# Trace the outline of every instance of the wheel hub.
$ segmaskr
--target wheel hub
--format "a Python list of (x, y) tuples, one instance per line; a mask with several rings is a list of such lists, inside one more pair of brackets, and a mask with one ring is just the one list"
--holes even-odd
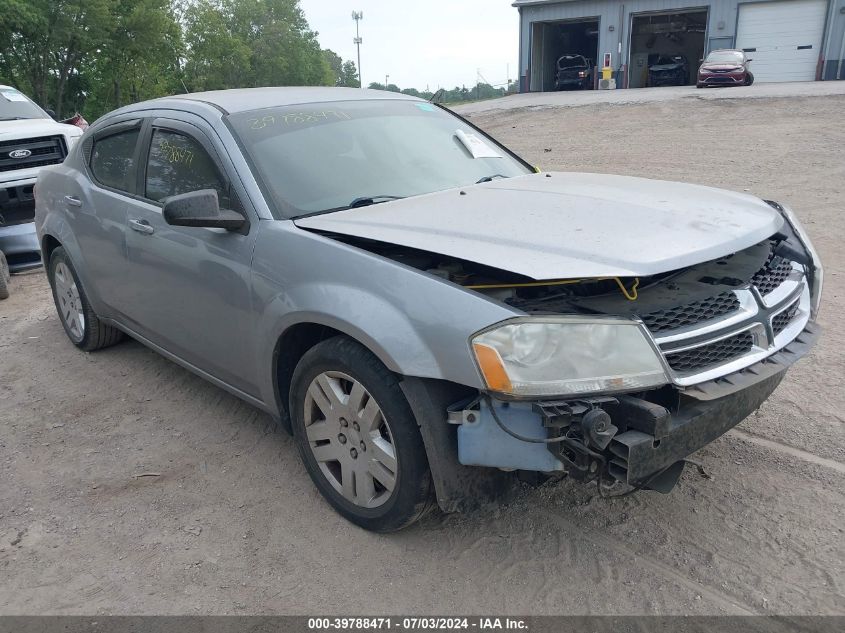
[(72, 340), (78, 343), (85, 337), (85, 320), (82, 302), (76, 282), (68, 266), (63, 262), (58, 262), (54, 272), (54, 280), (58, 311), (65, 325)]
[(347, 500), (362, 507), (375, 508), (387, 502), (396, 484), (397, 462), (392, 433), (379, 405), (362, 384), (347, 374), (332, 371), (319, 374), (309, 385), (304, 405), (306, 435), (310, 449), (322, 473), (335, 490)]

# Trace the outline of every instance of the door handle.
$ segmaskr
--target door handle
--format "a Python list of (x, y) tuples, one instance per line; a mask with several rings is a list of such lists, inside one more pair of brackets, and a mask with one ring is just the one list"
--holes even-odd
[(76, 207), (81, 207), (82, 203), (80, 199), (70, 195), (63, 196), (65, 201), (68, 205)]
[(130, 219), (129, 222), (130, 228), (140, 233), (148, 235), (153, 234), (155, 230), (153, 226), (147, 221), (142, 219)]

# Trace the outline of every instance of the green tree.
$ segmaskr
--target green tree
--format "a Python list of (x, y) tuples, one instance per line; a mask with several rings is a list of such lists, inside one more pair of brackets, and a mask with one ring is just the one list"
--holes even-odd
[(341, 57), (331, 50), (325, 48), (322, 52), (324, 58), (331, 70), (335, 79), (334, 85), (340, 87), (359, 87), (356, 65), (351, 61), (344, 62)]
[(87, 111), (94, 116), (131, 102), (135, 102), (181, 91), (181, 72), (179, 61), (184, 52), (182, 33), (170, 0), (116, 0), (114, 7), (112, 27), (108, 45), (102, 48), (91, 65), (89, 74)]
[(31, 96), (42, 106), (53, 108), (59, 116), (79, 102), (80, 94), (68, 94), (68, 84), (79, 86), (79, 73), (108, 41), (111, 24), (111, 6), (115, 0), (0, 0), (0, 42), (4, 43), (0, 51), (0, 71), (10, 83)]
[(316, 33), (310, 30), (297, 0), (198, 0), (189, 4), (185, 13), (187, 56), (185, 77), (191, 89), (217, 89), (238, 87), (284, 85), (332, 85), (336, 80), (331, 67), (320, 48)]
[(350, 61), (344, 61), (341, 71), (340, 81), (337, 85), (345, 87), (360, 87), (360, 80), (358, 74), (358, 70), (354, 62)]

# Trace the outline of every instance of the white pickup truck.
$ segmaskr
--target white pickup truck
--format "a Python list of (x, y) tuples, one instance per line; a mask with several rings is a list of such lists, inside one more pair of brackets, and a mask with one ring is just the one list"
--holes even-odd
[(61, 163), (82, 134), (80, 127), (56, 122), (42, 109), (17, 89), (0, 84), (0, 295), (5, 294), (4, 267), (14, 273), (41, 265), (41, 255), (34, 225), (34, 187), (39, 170), (43, 166)]

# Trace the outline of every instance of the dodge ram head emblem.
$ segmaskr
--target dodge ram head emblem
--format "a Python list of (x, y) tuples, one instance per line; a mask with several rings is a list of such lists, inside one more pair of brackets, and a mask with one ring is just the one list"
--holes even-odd
[(31, 156), (32, 152), (28, 149), (20, 149), (9, 152), (8, 156), (13, 159), (22, 159)]

